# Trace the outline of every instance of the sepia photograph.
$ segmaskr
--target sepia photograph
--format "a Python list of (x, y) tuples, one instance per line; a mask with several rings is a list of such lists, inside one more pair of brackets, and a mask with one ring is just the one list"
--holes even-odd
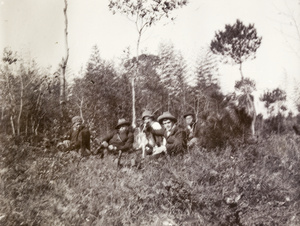
[(4, 226), (235, 226), (300, 226), (300, 0), (7, 0), (0, 0), (0, 223)]

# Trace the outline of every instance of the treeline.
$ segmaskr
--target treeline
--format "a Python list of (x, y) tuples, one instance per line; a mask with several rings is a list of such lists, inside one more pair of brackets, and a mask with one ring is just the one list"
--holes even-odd
[[(132, 99), (131, 78), (135, 76), (137, 60), (139, 67), (138, 74), (135, 78), (136, 111), (138, 121), (143, 110), (147, 109), (153, 111), (156, 116), (165, 111), (171, 111), (179, 120), (179, 124), (183, 123), (182, 115), (187, 111), (194, 111), (206, 132), (206, 147), (213, 147), (226, 145), (228, 141), (237, 139), (244, 142), (251, 123), (247, 117), (247, 104), (242, 89), (248, 81), (255, 89), (255, 83), (247, 78), (236, 83), (236, 90), (234, 94), (225, 96), (221, 91), (218, 79), (218, 62), (214, 54), (208, 48), (200, 53), (194, 70), (187, 69), (187, 65), (181, 53), (175, 49), (172, 44), (161, 44), (157, 55), (149, 54), (141, 54), (138, 59), (128, 54), (122, 57), (120, 66), (102, 59), (98, 47), (94, 46), (81, 79), (77, 78), (67, 86), (66, 94), (67, 98), (66, 102), (60, 102), (61, 83), (59, 70), (53, 74), (49, 70), (40, 68), (34, 61), (29, 63), (19, 58), (16, 53), (8, 49), (4, 50), (1, 65), (0, 77), (1, 95), (1, 132), (18, 141), (38, 142), (42, 138), (48, 139), (55, 144), (70, 127), (70, 118), (79, 114), (90, 129), (94, 138), (104, 135), (115, 126), (118, 118), (132, 119)], [(284, 117), (282, 109), (265, 121), (259, 116), (256, 121), (256, 128), (262, 131), (282, 133), (288, 131), (297, 119), (290, 114), (288, 118)], [(270, 102), (267, 107), (278, 103), (276, 99), (265, 97), (262, 101)], [(285, 101), (281, 97), (280, 102)]]
[(54, 132), (56, 124), (60, 119), (59, 114), (60, 110), (59, 95), (60, 84), (58, 76), (50, 74), (48, 70), (44, 69), (40, 69), (35, 61), (30, 62), (26, 62), (22, 59), (18, 58), (16, 53), (6, 48), (3, 53), (3, 57), (1, 63), (0, 79), (1, 93), (0, 102), (1, 100), (1, 132), (13, 137), (31, 137), (34, 135), (42, 134), (46, 135), (50, 133)]

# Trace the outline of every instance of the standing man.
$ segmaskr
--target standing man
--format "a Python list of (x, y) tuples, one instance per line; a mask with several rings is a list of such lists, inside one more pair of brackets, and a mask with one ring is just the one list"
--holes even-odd
[(186, 150), (187, 146), (186, 141), (186, 132), (179, 128), (176, 123), (177, 119), (169, 112), (165, 112), (160, 116), (158, 118), (158, 122), (162, 124), (165, 129), (164, 136), (166, 140), (165, 152), (170, 155), (172, 155), (183, 154)]

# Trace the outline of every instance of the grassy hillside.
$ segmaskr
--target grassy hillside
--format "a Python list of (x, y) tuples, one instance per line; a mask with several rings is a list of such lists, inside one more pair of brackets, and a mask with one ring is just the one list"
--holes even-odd
[(157, 160), (150, 160), (142, 162), (141, 167), (129, 168), (129, 163), (132, 156), (122, 158), (123, 167), (118, 169), (111, 156), (100, 159), (96, 155), (82, 160), (76, 152), (64, 153), (58, 152), (53, 148), (47, 149), (32, 147), (27, 144), (17, 146), (11, 144), (3, 139), (1, 148), (0, 165), (0, 225), (125, 225), (300, 225), (300, 138), (293, 135), (278, 136), (274, 135), (258, 144), (241, 147), (233, 153), (230, 148), (222, 150), (209, 151), (197, 148), (191, 151), (183, 157), (162, 158)]

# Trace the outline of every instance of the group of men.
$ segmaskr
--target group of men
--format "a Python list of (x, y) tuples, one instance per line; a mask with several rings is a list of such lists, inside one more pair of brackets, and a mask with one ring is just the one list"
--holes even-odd
[[(90, 145), (90, 131), (83, 125), (80, 117), (76, 116), (72, 118), (72, 128), (68, 135), (68, 140), (63, 142), (66, 144), (67, 150), (73, 150), (80, 151), (81, 155), (85, 156), (90, 154), (99, 155), (103, 157), (106, 155), (112, 155), (119, 156), (123, 153), (127, 153), (136, 151), (142, 149), (141, 145), (134, 147), (134, 143), (138, 143), (142, 142), (144, 154), (150, 156), (173, 155), (183, 154), (188, 148), (193, 146), (200, 142), (201, 136), (201, 129), (200, 125), (197, 121), (195, 115), (191, 112), (184, 114), (185, 124), (183, 127), (178, 125), (176, 117), (169, 112), (165, 112), (157, 118), (156, 122), (154, 116), (150, 111), (145, 110), (142, 115), (143, 124), (139, 129), (138, 133), (135, 133), (130, 124), (131, 123), (123, 118), (119, 119), (114, 131), (101, 139), (97, 148), (92, 151)], [(144, 134), (144, 141), (139, 140), (137, 135)]]

